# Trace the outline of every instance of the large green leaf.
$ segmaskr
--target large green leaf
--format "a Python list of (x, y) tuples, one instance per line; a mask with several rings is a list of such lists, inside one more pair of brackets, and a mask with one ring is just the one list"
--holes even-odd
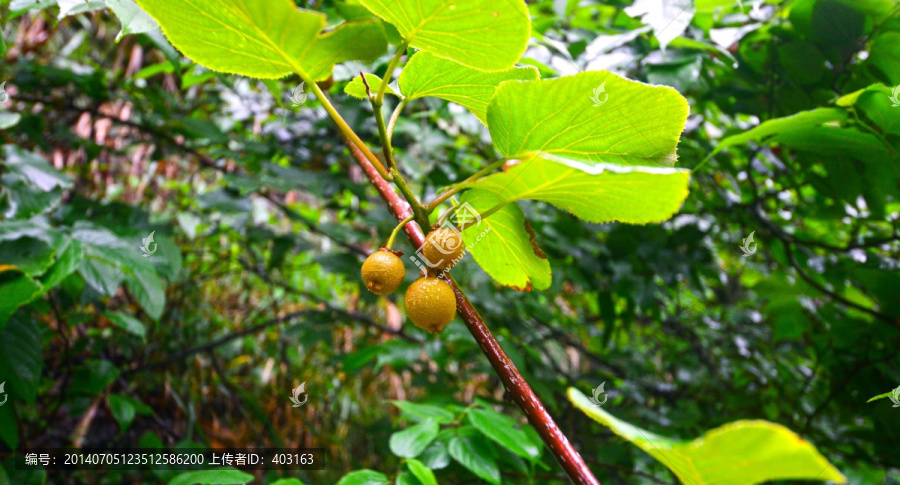
[(223, 469), (194, 471), (182, 473), (171, 479), (168, 483), (170, 485), (240, 485), (252, 482), (254, 480), (254, 476), (236, 469), (230, 468), (221, 468)]
[(314, 80), (328, 79), (335, 64), (350, 60), (373, 61), (386, 51), (387, 43), (383, 26), (377, 19), (363, 19), (350, 22), (346, 22), (325, 34), (321, 34), (309, 51), (301, 64)]
[(105, 389), (120, 376), (120, 370), (108, 360), (89, 359), (82, 364), (76, 371), (69, 389), (72, 394), (81, 394), (93, 396), (99, 393)]
[(616, 434), (642, 449), (668, 468), (685, 484), (700, 485), (716, 484), (751, 485), (773, 480), (799, 479), (829, 481), (846, 484), (846, 479), (818, 452), (814, 446), (783, 426), (762, 420), (745, 420), (733, 422), (707, 432), (701, 437), (691, 441), (681, 441), (660, 436), (619, 420), (592, 403), (584, 394), (573, 388), (569, 388), (568, 397), (573, 404), (590, 417), (609, 428)]
[(366, 469), (351, 472), (343, 477), (338, 481), (336, 485), (388, 485), (388, 479), (384, 474)]
[(146, 339), (146, 329), (143, 323), (133, 317), (120, 312), (104, 312), (104, 316), (117, 327), (127, 332), (137, 336), (144, 340)]
[(142, 257), (136, 243), (126, 241), (104, 228), (95, 226), (79, 220), (72, 233), (73, 237), (79, 240), (84, 245), (85, 257), (79, 268), (80, 273), (88, 284), (101, 294), (108, 295), (114, 294), (119, 285), (124, 281), (135, 298), (151, 318), (158, 321), (165, 306), (165, 286), (147, 258)]
[(479, 477), (493, 484), (501, 483), (500, 472), (492, 451), (485, 440), (470, 429), (461, 428), (459, 435), (451, 440), (448, 447), (450, 455), (456, 461)]
[(92, 11), (101, 9), (105, 7), (103, 0), (56, 0), (60, 10), (58, 17), (59, 19), (63, 19), (64, 17)]
[(21, 114), (17, 113), (13, 113), (5, 111), (0, 110), (0, 130), (5, 130), (10, 128), (16, 125), (21, 119)]
[(158, 321), (161, 316), (164, 309), (166, 300), (164, 283), (152, 269), (149, 270), (138, 267), (134, 268), (128, 267), (124, 267), (125, 271), (125, 280), (128, 288), (134, 296), (137, 301), (152, 319)]
[(540, 448), (534, 445), (524, 431), (518, 428), (516, 422), (512, 418), (489, 409), (475, 409), (467, 412), (467, 420), (483, 434), (501, 446), (526, 459), (533, 460), (540, 456)]
[(504, 70), (514, 65), (525, 51), (530, 34), (531, 25), (528, 10), (523, 0), (361, 0), (362, 4), (376, 15), (394, 25), (409, 45), (481, 70), (490, 71)]
[(383, 27), (374, 19), (347, 22), (324, 34), (325, 16), (315, 12), (298, 9), (291, 0), (222, 0), (214, 2), (197, 2), (193, 0), (138, 0), (138, 4), (157, 21), (170, 41), (188, 57), (200, 64), (213, 70), (261, 78), (279, 78), (292, 72), (299, 74), (305, 79), (326, 79), (335, 63), (351, 59), (372, 61), (386, 50), (386, 41)]
[(406, 464), (412, 474), (414, 475), (421, 485), (438, 485), (434, 473), (424, 464), (420, 461), (415, 459), (407, 459)]
[(510, 158), (525, 158), (538, 155), (574, 160), (590, 165), (601, 163), (628, 165), (667, 167), (674, 165), (676, 158), (676, 148), (688, 114), (687, 102), (677, 91), (668, 87), (648, 85), (626, 79), (605, 71), (591, 71), (557, 79), (526, 82), (507, 81), (498, 88), (488, 107), (488, 125), (494, 143), (500, 152)]
[(25, 273), (33, 277), (38, 277), (49, 269), (54, 263), (58, 253), (66, 246), (66, 240), (56, 237), (49, 244), (43, 240), (31, 237), (23, 237), (16, 240), (0, 242), (0, 260), (5, 264), (11, 264), (16, 266)]
[(124, 396), (112, 394), (107, 397), (107, 404), (111, 413), (123, 432), (129, 428), (135, 417), (137, 411), (130, 401)]
[[(605, 222), (616, 221), (638, 224), (664, 221), (677, 212), (688, 193), (689, 171), (675, 168), (625, 167), (608, 164), (591, 166), (583, 165), (567, 160), (536, 157), (525, 161), (505, 172), (487, 177), (468, 186), (498, 194), (501, 202), (529, 199), (544, 201), (590, 222)], [(485, 220), (490, 222), (494, 214)]]
[[(729, 137), (721, 141), (712, 154), (732, 146), (745, 144), (751, 141), (767, 144), (776, 144), (790, 148), (798, 155), (784, 160), (794, 160), (808, 168), (809, 176), (812, 180), (822, 179), (817, 188), (830, 197), (850, 202), (863, 195), (874, 217), (881, 217), (885, 211), (885, 202), (900, 189), (900, 166), (897, 162), (897, 149), (888, 138), (877, 133), (882, 130), (890, 132), (897, 129), (897, 115), (891, 111), (886, 92), (871, 88), (838, 99), (839, 104), (861, 113), (858, 117), (870, 119), (879, 126), (861, 127), (848, 110), (839, 108), (821, 108), (782, 118), (767, 121), (752, 129)], [(819, 176), (823, 168), (828, 177)], [(875, 100), (884, 95), (884, 100)]]
[[(498, 207), (518, 200), (531, 199), (547, 202), (590, 222), (618, 221), (639, 224), (664, 221), (677, 212), (688, 193), (689, 171), (670, 167), (676, 160), (676, 147), (688, 113), (686, 101), (675, 90), (630, 81), (607, 72), (585, 72), (577, 75), (548, 81), (508, 81), (499, 86), (488, 107), (488, 125), (495, 144), (502, 154), (522, 161), (506, 172), (485, 177), (463, 187), (481, 190), (472, 196), (474, 200), (487, 198), (482, 191), (496, 195), (492, 200)], [(489, 237), (492, 244), (472, 247), (473, 255), (489, 274), (503, 284), (527, 289), (529, 283), (538, 288), (549, 287), (549, 266), (540, 261), (542, 253), (535, 245), (518, 208), (504, 207), (484, 220), (490, 224), (495, 217), (499, 220), (498, 233)], [(463, 238), (468, 246), (481, 231), (466, 230)], [(507, 245), (506, 254), (500, 249), (503, 243)]]
[(306, 485), (298, 479), (294, 478), (281, 478), (267, 485)]
[(107, 396), (107, 404), (111, 413), (120, 426), (122, 432), (126, 431), (130, 426), (137, 414), (146, 415), (151, 415), (153, 410), (133, 397), (115, 394), (111, 394)]
[(876, 68), (889, 80), (891, 84), (900, 83), (900, 52), (898, 52), (897, 45), (900, 44), (900, 32), (886, 32), (874, 38), (871, 42), (867, 64)]
[(490, 100), (500, 83), (511, 80), (537, 80), (540, 74), (535, 67), (515, 67), (497, 72), (485, 72), (471, 68), (454, 61), (436, 56), (426, 52), (418, 52), (404, 68), (398, 81), (402, 94), (409, 99), (428, 97), (436, 97), (462, 105), (478, 117), (483, 123), (487, 124), (487, 108)]
[(836, 103), (841, 106), (851, 106), (873, 123), (883, 132), (887, 134), (900, 135), (900, 111), (892, 100), (894, 96), (894, 90), (897, 90), (897, 97), (900, 98), (900, 88), (885, 86), (881, 84), (875, 84), (839, 99)]
[(13, 145), (4, 145), (2, 162), (11, 174), (17, 174), (33, 186), (44, 192), (48, 192), (56, 188), (68, 189), (73, 185), (71, 177), (56, 170), (44, 158), (37, 154)]
[(8, 382), (7, 392), (11, 392), (18, 398), (33, 405), (36, 398), (38, 384), (41, 376), (43, 343), (41, 337), (41, 328), (35, 320), (20, 313), (12, 318), (0, 334), (0, 382), (4, 381)]
[(66, 244), (64, 249), (58, 254), (57, 259), (53, 266), (40, 278), (44, 293), (48, 291), (61, 282), (77, 269), (84, 257), (84, 252), (82, 244), (76, 239), (69, 239)]
[(729, 147), (737, 145), (743, 145), (750, 141), (762, 141), (783, 143), (803, 149), (818, 151), (823, 150), (813, 138), (815, 130), (823, 129), (823, 134), (820, 138), (824, 140), (831, 136), (839, 136), (844, 130), (839, 126), (847, 120), (847, 114), (845, 110), (836, 108), (821, 108), (814, 110), (801, 112), (795, 115), (767, 121), (752, 129), (723, 139), (712, 152), (712, 156)]
[[(520, 290), (536, 289), (541, 290), (548, 288), (552, 282), (550, 264), (545, 254), (537, 245), (533, 231), (517, 204), (509, 204), (483, 220), (480, 224), (466, 228), (462, 233), (464, 244), (479, 265), (494, 279), (500, 284)], [(461, 203), (468, 203), (480, 213), (505, 200), (502, 196), (486, 190), (469, 190), (464, 193), (461, 199)]]
[(115, 14), (122, 24), (121, 30), (117, 36), (116, 41), (120, 40), (124, 35), (149, 32), (157, 30), (159, 26), (151, 17), (136, 4), (134, 0), (105, 0), (106, 4)]
[(389, 446), (392, 452), (399, 457), (408, 458), (413, 458), (422, 453), (425, 449), (437, 436), (439, 431), (439, 427), (437, 422), (428, 418), (427, 420), (401, 431), (396, 432), (392, 434), (389, 440)]
[(452, 422), (456, 416), (453, 413), (436, 405), (415, 403), (407, 401), (393, 401), (393, 404), (399, 408), (406, 416), (417, 421), (422, 421), (431, 419), (440, 424), (444, 424)]
[[(6, 443), (9, 448), (13, 450), (17, 449), (19, 441), (18, 430), (18, 425), (15, 412), (14, 407), (11, 403), (5, 403), (8, 405), (0, 406), (0, 442)], [(0, 474), (0, 485), (9, 485), (9, 481), (4, 482), (2, 474)], [(4, 470), (1, 465), (0, 470)]]
[(5, 324), (10, 317), (15, 313), (17, 309), (27, 304), (39, 296), (43, 293), (42, 286), (28, 275), (22, 273), (20, 269), (14, 266), (4, 265), (0, 265), (0, 299), (0, 331), (4, 328)]

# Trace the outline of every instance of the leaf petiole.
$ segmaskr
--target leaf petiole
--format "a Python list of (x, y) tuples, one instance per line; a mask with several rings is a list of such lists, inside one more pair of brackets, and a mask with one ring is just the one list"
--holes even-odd
[(387, 133), (388, 139), (392, 139), (392, 137), (395, 125), (400, 115), (408, 102), (407, 98), (403, 98), (394, 110), (388, 123), (387, 129)]
[(504, 158), (488, 165), (463, 181), (461, 182), (444, 187), (445, 192), (435, 199), (428, 205), (427, 210), (429, 214), (435, 210), (438, 206), (452, 196), (466, 188), (465, 186), (479, 179), (505, 164), (508, 159)]
[(393, 230), (390, 236), (385, 245), (386, 248), (391, 249), (397, 235), (400, 229), (413, 220), (415, 217), (414, 215), (410, 215), (410, 216), (401, 221)]
[(401, 57), (405, 54), (407, 46), (405, 41), (398, 46), (395, 54), (392, 58), (383, 77), (376, 96), (373, 102), (380, 107), (383, 103), (383, 99), (386, 91), (387, 86), (390, 82), (393, 76), (393, 73), (399, 63)]
[[(303, 76), (300, 77), (311, 87), (312, 91), (335, 123), (342, 134), (363, 153), (365, 157), (376, 169), (381, 177), (387, 180), (392, 180), (392, 176), (378, 159), (340, 115), (325, 94), (313, 80), (308, 80)], [(301, 71), (298, 66), (292, 66), (298, 75)]]

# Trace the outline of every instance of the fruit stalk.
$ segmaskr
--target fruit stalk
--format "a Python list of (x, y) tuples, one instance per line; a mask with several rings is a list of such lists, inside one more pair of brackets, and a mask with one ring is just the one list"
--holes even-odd
[[(543, 405), (494, 337), (466, 296), (451, 277), (445, 273), (444, 279), (452, 288), (456, 297), (458, 313), (480, 346), (509, 393), (574, 483), (588, 485), (600, 485), (582, 458), (556, 424)], [(386, 201), (398, 220), (404, 220), (413, 214), (412, 208), (380, 175), (377, 170), (354, 144), (348, 140), (348, 145), (354, 157), (369, 179)], [(409, 223), (403, 228), (414, 247), (421, 248), (426, 238), (421, 227), (415, 223)]]

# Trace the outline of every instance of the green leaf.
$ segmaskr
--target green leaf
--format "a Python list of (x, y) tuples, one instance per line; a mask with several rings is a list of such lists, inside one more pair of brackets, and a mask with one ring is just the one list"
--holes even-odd
[[(533, 231), (517, 204), (508, 204), (476, 225), (471, 226), (462, 231), (463, 242), (478, 264), (494, 279), (500, 284), (523, 291), (533, 288), (540, 290), (548, 288), (552, 282), (550, 265), (545, 254), (537, 245)], [(477, 212), (482, 213), (495, 205), (504, 201), (502, 196), (486, 190), (467, 190), (461, 198), (461, 203), (469, 203)]]
[(127, 332), (137, 336), (144, 340), (146, 339), (146, 329), (143, 323), (135, 318), (120, 312), (105, 312), (104, 316), (112, 322), (117, 327)]
[(132, 270), (126, 270), (125, 280), (128, 288), (145, 311), (153, 320), (158, 321), (165, 307), (165, 287), (162, 281), (153, 270), (147, 270), (139, 268), (135, 268)]
[(168, 485), (240, 485), (252, 482), (254, 480), (254, 476), (232, 468), (218, 469), (186, 472), (178, 475), (168, 482)]
[(889, 31), (875, 37), (871, 42), (869, 52), (869, 56), (866, 62), (881, 72), (888, 79), (891, 84), (900, 83), (900, 54), (895, 46), (900, 45), (900, 32), (891, 32)]
[(402, 71), (398, 82), (402, 93), (408, 100), (426, 97), (436, 97), (462, 105), (471, 111), (477, 118), (487, 125), (487, 108), (490, 100), (497, 88), (502, 82), (512, 80), (536, 80), (539, 76), (538, 70), (533, 67), (520, 68), (516, 67), (497, 72), (485, 72), (424, 52), (420, 52), (414, 55)]
[(33, 9), (45, 9), (49, 7), (57, 5), (57, 0), (12, 0), (9, 5), (10, 11), (8, 20), (11, 20)]
[[(648, 86), (604, 72), (583, 72), (574, 76), (544, 81), (510, 81), (502, 83), (491, 100), (487, 112), (488, 127), (495, 145), (504, 156), (522, 161), (504, 173), (489, 176), (463, 186), (496, 194), (493, 202), (503, 209), (491, 215), (486, 222), (497, 216), (505, 229), (491, 239), (507, 243), (510, 254), (504, 254), (499, 244), (476, 245), (472, 250), (477, 262), (500, 283), (527, 289), (529, 283), (538, 288), (550, 287), (549, 266), (539, 261), (541, 255), (524, 226), (520, 211), (502, 206), (521, 199), (532, 199), (547, 202), (590, 222), (618, 221), (639, 224), (664, 221), (677, 212), (688, 193), (689, 170), (670, 168), (675, 162), (677, 145), (688, 114), (687, 101), (671, 88)], [(481, 232), (468, 230), (467, 246)], [(474, 198), (487, 197), (477, 193)]]
[(130, 401), (123, 396), (114, 394), (112, 394), (107, 397), (107, 403), (111, 413), (119, 425), (122, 432), (126, 431), (130, 426), (134, 419), (137, 411)]
[(376, 19), (363, 19), (343, 23), (325, 34), (320, 35), (316, 42), (309, 52), (302, 65), (315, 80), (323, 80), (329, 77), (335, 64), (350, 60), (373, 61), (386, 51), (387, 45), (384, 29), (380, 21)]
[(695, 6), (698, 13), (714, 13), (721, 9), (725, 11), (732, 9), (741, 5), (732, 0), (695, 0)]
[(466, 0), (361, 0), (362, 4), (376, 15), (395, 26), (403, 37), (411, 46), (474, 68), (486, 71), (499, 71), (513, 66), (524, 52), (530, 37), (531, 24), (527, 8), (523, 0)]
[(467, 420), (483, 434), (501, 446), (526, 459), (533, 460), (539, 457), (540, 449), (532, 444), (529, 438), (523, 430), (518, 428), (515, 420), (507, 416), (488, 409), (474, 409), (467, 412)]
[(0, 334), (0, 378), (4, 382), (8, 382), (8, 392), (34, 406), (41, 374), (43, 344), (41, 338), (41, 328), (35, 319), (29, 318), (20, 314), (10, 319), (7, 325)]
[(645, 451), (667, 467), (684, 483), (699, 485), (727, 483), (731, 485), (751, 485), (769, 481), (789, 479), (831, 481), (846, 484), (846, 479), (818, 452), (814, 446), (783, 426), (762, 420), (744, 420), (733, 422), (709, 431), (693, 441), (681, 441), (663, 437), (636, 427), (626, 422), (619, 420), (592, 403), (588, 398), (574, 388), (569, 388), (567, 394), (572, 403), (591, 418), (608, 427), (615, 433)]
[(381, 350), (380, 346), (374, 345), (376, 346), (365, 347), (356, 352), (346, 354), (342, 360), (342, 365), (344, 372), (353, 373), (364, 367), (378, 356)]
[(384, 474), (366, 469), (365, 469), (352, 472), (344, 476), (336, 485), (388, 485), (388, 479)]
[[(710, 155), (714, 155), (727, 148), (736, 145), (743, 145), (751, 141), (765, 141), (769, 143), (784, 143), (798, 148), (816, 151), (820, 150), (817, 141), (826, 139), (830, 136), (839, 136), (844, 130), (839, 126), (847, 120), (846, 110), (833, 108), (822, 108), (813, 110), (801, 112), (795, 115), (767, 121), (752, 129), (723, 139), (716, 147)], [(813, 139), (813, 133), (819, 129), (824, 130), (823, 135), (817, 139)]]
[(604, 163), (610, 164), (667, 167), (674, 165), (676, 158), (676, 148), (688, 114), (688, 103), (678, 92), (669, 87), (648, 85), (626, 79), (605, 71), (591, 71), (556, 79), (525, 82), (513, 81), (503, 83), (497, 90), (488, 107), (488, 125), (494, 144), (504, 156), (522, 159), (538, 155), (578, 161), (589, 166)]
[(411, 473), (416, 477), (421, 485), (437, 485), (437, 481), (435, 476), (431, 469), (430, 469), (421, 462), (413, 458), (406, 460), (406, 464)]
[(2, 330), (8, 319), (15, 313), (17, 309), (29, 303), (36, 298), (43, 294), (42, 286), (36, 281), (30, 277), (21, 273), (21, 270), (14, 266), (0, 265), (0, 295), (4, 295), (0, 300), (0, 330)]
[[(345, 87), (344, 92), (349, 95), (361, 99), (368, 99), (368, 95), (361, 76), (357, 76)], [(381, 78), (373, 74), (365, 73), (366, 80), (373, 94), (379, 91), (381, 84)], [(397, 96), (400, 96), (389, 85), (386, 89), (386, 93)]]
[[(893, 390), (873, 397), (865, 402), (869, 403), (880, 399), (889, 398), (893, 401), (896, 399), (900, 398), (900, 387)], [(896, 404), (892, 407), (900, 407), (900, 404)]]
[(440, 424), (444, 424), (452, 422), (455, 417), (453, 413), (441, 407), (429, 404), (420, 404), (407, 401), (391, 401), (396, 406), (406, 415), (417, 421), (432, 420)]
[[(853, 100), (850, 104), (859, 112), (863, 114), (883, 132), (887, 134), (900, 135), (900, 112), (891, 100), (893, 96), (893, 91), (898, 88), (892, 87), (888, 87), (881, 84), (875, 84), (857, 92)], [(900, 98), (900, 90), (898, 90), (898, 98)]]
[(57, 237), (49, 244), (44, 241), (33, 238), (29, 236), (10, 241), (0, 242), (0, 261), (17, 267), (29, 276), (37, 277), (44, 273), (55, 263), (56, 255), (65, 245), (65, 240)]
[(430, 443), (437, 437), (439, 430), (439, 426), (436, 421), (429, 419), (401, 431), (396, 432), (392, 434), (389, 440), (389, 446), (392, 452), (399, 457), (408, 458), (413, 458), (421, 454)]
[(306, 485), (298, 479), (294, 478), (282, 478), (268, 484), (271, 485)]
[(21, 120), (21, 116), (19, 113), (15, 113), (6, 111), (0, 111), (0, 130), (4, 130), (12, 127), (16, 125)]
[(428, 467), (433, 470), (446, 468), (450, 464), (451, 458), (447, 449), (450, 437), (446, 437), (444, 442), (442, 441), (442, 437), (440, 433), (438, 438), (430, 444), (428, 448), (417, 458), (421, 461)]
[(112, 363), (107, 360), (101, 360), (93, 359), (88, 360), (77, 369), (73, 378), (69, 391), (74, 394), (83, 394), (91, 396), (97, 395), (119, 377), (120, 371)]
[[(19, 442), (18, 430), (18, 426), (14, 407), (11, 402), (7, 402), (5, 406), (0, 406), (0, 442), (6, 443), (11, 450), (16, 450)], [(0, 479), (0, 485), (3, 485), (3, 481)], [(0, 466), (1, 471), (3, 466)]]
[(62, 194), (61, 189), (55, 189), (47, 192), (35, 191), (33, 186), (25, 179), (16, 174), (10, 173), (0, 174), (0, 184), (3, 188), (0, 192), (0, 213), (6, 217), (20, 219), (47, 212), (60, 203)]
[(387, 49), (383, 27), (375, 19), (347, 22), (324, 34), (325, 15), (297, 8), (291, 0), (252, 1), (248, 0), (224, 0), (212, 3), (196, 3), (185, 0), (138, 0), (138, 4), (157, 21), (170, 41), (188, 57), (209, 69), (259, 78), (279, 78), (294, 71), (305, 79), (320, 80), (329, 77), (334, 64), (351, 59), (373, 61)]
[(470, 187), (491, 192), (498, 195), (502, 202), (530, 199), (544, 201), (569, 212), (589, 222), (606, 222), (617, 221), (635, 224), (643, 224), (664, 221), (677, 212), (688, 193), (689, 171), (675, 168), (623, 167), (607, 164), (593, 166), (579, 165), (568, 160), (537, 157), (523, 162), (503, 173), (490, 176), (468, 185)]
[(132, 0), (105, 0), (107, 5), (115, 14), (122, 24), (121, 30), (117, 36), (115, 41), (119, 41), (124, 35), (150, 32), (159, 28), (158, 24)]
[(624, 9), (625, 13), (632, 17), (640, 17), (644, 24), (651, 26), (662, 50), (665, 50), (666, 46), (674, 39), (682, 34), (690, 24), (695, 12), (693, 0), (636, 0), (633, 5)]
[(72, 185), (71, 177), (58, 171), (37, 154), (12, 145), (5, 145), (3, 149), (4, 155), (1, 162), (8, 167), (10, 172), (19, 175), (40, 191), (48, 192), (56, 188), (69, 189)]
[(473, 433), (464, 433), (461, 429), (460, 436), (455, 437), (450, 441), (449, 448), (449, 452), (453, 459), (469, 470), (477, 476), (493, 484), (500, 484), (500, 472), (494, 457), (492, 451), (484, 440)]
[(81, 242), (76, 239), (69, 239), (65, 247), (59, 254), (55, 263), (40, 279), (43, 288), (43, 292), (47, 292), (61, 282), (77, 269), (84, 257), (84, 250)]
[(92, 11), (105, 8), (105, 3), (101, 0), (58, 0), (57, 3), (60, 8), (58, 18), (63, 19), (64, 17)]

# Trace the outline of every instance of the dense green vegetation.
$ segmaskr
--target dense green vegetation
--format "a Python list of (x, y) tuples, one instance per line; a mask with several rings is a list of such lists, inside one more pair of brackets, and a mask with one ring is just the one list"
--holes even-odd
[[(257, 483), (272, 484), (597, 483), (611, 484), (900, 483), (900, 300), (900, 3), (896, 0), (624, 0), (620, 1), (424, 0), (0, 0), (0, 483)], [(324, 470), (135, 467), (128, 470), (51, 470), (17, 467), (10, 452), (62, 447), (124, 449), (323, 448)], [(456, 319), (414, 326), (407, 316), (407, 290), (442, 252), (416, 252), (424, 231), (442, 224), (457, 229), (470, 253), (441, 277), (458, 285)], [(385, 245), (401, 252), (406, 275), (397, 291), (382, 297), (368, 290), (359, 271), (365, 258)], [(526, 381), (586, 465), (560, 451), (561, 440), (534, 410)], [(522, 376), (510, 373), (474, 310)]]

